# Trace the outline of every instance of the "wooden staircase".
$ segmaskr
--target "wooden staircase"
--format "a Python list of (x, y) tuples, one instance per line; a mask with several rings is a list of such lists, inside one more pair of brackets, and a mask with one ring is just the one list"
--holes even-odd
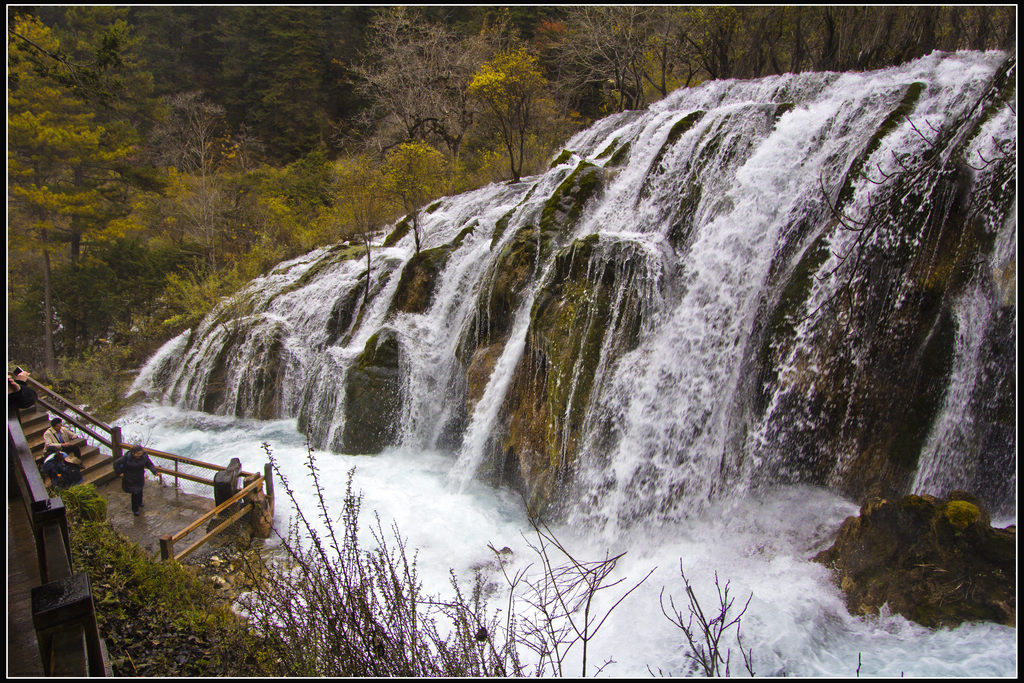
[[(117, 477), (112, 467), (114, 459), (111, 451), (116, 450), (120, 456), (121, 447), (118, 429), (116, 439), (107, 438), (110, 431), (109, 427), (76, 409), (68, 402), (34, 381), (29, 381), (40, 393), (40, 400), (31, 408), (18, 411), (19, 420), (33, 458), (40, 469), (46, 455), (45, 451), (44, 434), (50, 425), (49, 421), (53, 417), (60, 416), (72, 431), (81, 436), (91, 436), (93, 441), (98, 441), (109, 449), (106, 453), (98, 446), (88, 443), (84, 444), (81, 449), (83, 483), (99, 485)], [(49, 485), (48, 479), (44, 475), (45, 484)]]

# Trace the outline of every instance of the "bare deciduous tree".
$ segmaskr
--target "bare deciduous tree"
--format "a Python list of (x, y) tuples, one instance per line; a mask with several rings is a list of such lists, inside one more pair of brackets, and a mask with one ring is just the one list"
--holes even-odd
[(743, 647), (740, 632), (740, 621), (748, 608), (753, 595), (749, 596), (742, 609), (737, 612), (733, 609), (735, 598), (730, 596), (730, 581), (722, 585), (716, 571), (715, 580), (718, 600), (717, 613), (705, 612), (680, 564), (680, 574), (685, 586), (688, 603), (688, 614), (684, 616), (683, 612), (675, 605), (673, 597), (669, 596), (669, 606), (671, 613), (666, 609), (663, 588), (661, 599), (661, 609), (666, 618), (682, 631), (687, 641), (688, 651), (685, 655), (697, 664), (704, 675), (711, 677), (730, 675), (732, 651), (723, 641), (725, 634), (735, 626), (735, 639), (747, 672), (754, 677), (752, 651)]
[(373, 105), (371, 116), (378, 130), (376, 145), (382, 150), (406, 141), (437, 141), (445, 146), (454, 160), (458, 159), (465, 134), (474, 123), (477, 108), (467, 93), (468, 84), (479, 65), (491, 57), (508, 28), (501, 23), (477, 33), (461, 35), (443, 26), (426, 21), (407, 8), (397, 7), (383, 12), (371, 25), (371, 35), (364, 63), (355, 69), (362, 80), (359, 90)]
[(614, 6), (582, 7), (569, 9), (566, 32), (555, 51), (563, 67), (562, 83), (578, 95), (593, 87), (601, 88), (617, 111), (639, 108), (645, 105), (645, 84), (651, 84), (663, 97), (669, 90), (668, 82), (680, 41), (679, 22), (674, 20), (679, 8), (648, 6)]

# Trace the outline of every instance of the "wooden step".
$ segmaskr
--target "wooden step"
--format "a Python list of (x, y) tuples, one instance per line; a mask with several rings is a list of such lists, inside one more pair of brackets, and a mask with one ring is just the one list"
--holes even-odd
[(35, 431), (43, 432), (49, 425), (49, 418), (47, 413), (32, 409), (27, 411), (23, 410), (19, 412), (19, 418), (22, 425), (23, 431), (27, 436)]
[(101, 471), (104, 473), (108, 471), (113, 475), (113, 458), (107, 454), (101, 452), (93, 448), (89, 453), (83, 448), (82, 466), (83, 464), (83, 476), (87, 476), (96, 472)]
[[(111, 464), (106, 465), (108, 466), (97, 468), (83, 475), (83, 483), (98, 486), (112, 480), (117, 476), (113, 469)], [(109, 457), (108, 460), (113, 461)]]

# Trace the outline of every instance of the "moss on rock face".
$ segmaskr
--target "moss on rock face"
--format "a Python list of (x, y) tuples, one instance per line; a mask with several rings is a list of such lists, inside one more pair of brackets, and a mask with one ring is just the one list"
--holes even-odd
[(283, 374), (283, 329), (276, 325), (271, 334), (260, 341), (253, 357), (255, 363), (246, 374), (248, 389), (244, 396), (239, 396), (235, 413), (241, 416), (249, 416), (264, 420), (281, 418), (281, 403)]
[(426, 311), (432, 299), (438, 276), (443, 269), (453, 249), (451, 244), (421, 251), (409, 259), (403, 271), (391, 304), (391, 311), (399, 311), (409, 313), (422, 313)]
[(378, 453), (393, 443), (397, 436), (402, 406), (400, 366), (401, 347), (396, 333), (387, 328), (369, 338), (362, 353), (349, 370), (345, 384), (345, 420), (340, 447), (344, 452), (354, 454), (367, 454)]
[(836, 203), (838, 211), (842, 211), (853, 195), (853, 185), (860, 176), (864, 165), (881, 144), (882, 140), (892, 132), (913, 110), (926, 86), (923, 82), (914, 82), (907, 87), (901, 100), (882, 122), (865, 147), (852, 163), (847, 173)]
[(944, 516), (951, 526), (962, 531), (972, 524), (977, 522), (981, 517), (981, 513), (979, 509), (975, 504), (965, 501), (957, 501), (948, 502), (943, 511)]
[(407, 216), (398, 222), (393, 230), (385, 239), (382, 246), (387, 247), (391, 247), (398, 243), (405, 235), (407, 235), (412, 226), (411, 219)]
[(1015, 527), (996, 529), (989, 526), (988, 515), (976, 498), (963, 492), (953, 492), (945, 502), (930, 496), (906, 496), (898, 500), (874, 499), (865, 502), (858, 517), (851, 517), (844, 521), (833, 546), (812, 558), (833, 570), (836, 582), (844, 592), (848, 609), (855, 614), (876, 614), (884, 605), (907, 618), (929, 627), (954, 626), (966, 621), (986, 620), (1015, 626)]
[(327, 253), (311, 266), (293, 283), (281, 289), (274, 298), (296, 291), (306, 286), (330, 267), (342, 262), (366, 256), (366, 247), (362, 245), (351, 245), (346, 243), (334, 246)]
[[(590, 199), (598, 193), (603, 184), (603, 171), (592, 164), (583, 161), (559, 186), (542, 207), (539, 223), (526, 223), (519, 228), (505, 246), (488, 275), (477, 309), (475, 323), (469, 327), (475, 331), (475, 338), (460, 345), (460, 357), (468, 358), (478, 346), (487, 346), (507, 336), (511, 329), (514, 314), (522, 302), (522, 296), (527, 286), (538, 273), (542, 264), (552, 256), (560, 241), (575, 226)], [(497, 222), (492, 245), (497, 244), (498, 232), (504, 232), (511, 217), (512, 211)]]
[(572, 159), (573, 153), (567, 149), (563, 149), (561, 153), (552, 161), (549, 168), (553, 168), (557, 166), (561, 165)]
[(471, 413), (473, 408), (483, 395), (496, 363), (504, 347), (504, 339), (488, 346), (479, 348), (474, 352), (469, 362), (467, 372), (467, 400), (466, 404), (467, 414)]
[(640, 257), (631, 243), (601, 245), (597, 235), (590, 235), (561, 250), (556, 256), (550, 280), (536, 297), (523, 356), (515, 372), (505, 407), (507, 431), (501, 448), (506, 458), (514, 458), (519, 478), (535, 513), (548, 503), (576, 460), (584, 430), (593, 388), (604, 352), (615, 358), (639, 345), (642, 304), (635, 281)]

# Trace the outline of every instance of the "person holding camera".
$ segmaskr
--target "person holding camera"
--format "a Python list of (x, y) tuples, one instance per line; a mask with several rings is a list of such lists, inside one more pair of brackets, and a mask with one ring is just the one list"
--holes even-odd
[(9, 405), (19, 409), (24, 409), (31, 408), (35, 403), (37, 398), (37, 394), (33, 388), (27, 385), (29, 374), (20, 367), (16, 367), (8, 376), (8, 395)]

